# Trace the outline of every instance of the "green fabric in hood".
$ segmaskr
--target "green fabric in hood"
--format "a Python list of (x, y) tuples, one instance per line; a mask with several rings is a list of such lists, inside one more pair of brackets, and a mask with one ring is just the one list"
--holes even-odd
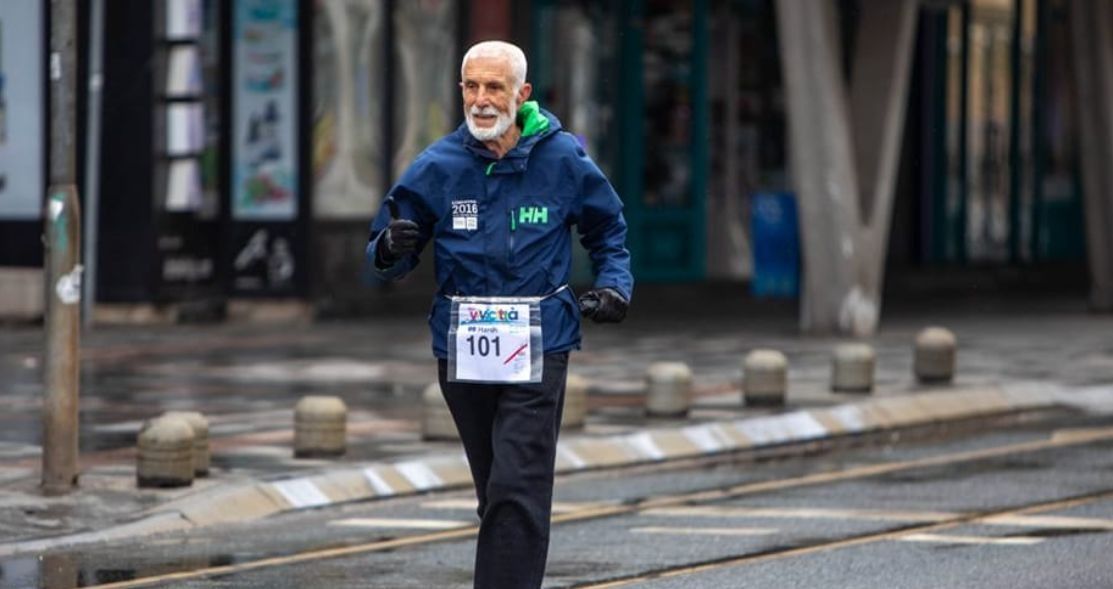
[(541, 133), (548, 129), (550, 123), (547, 117), (541, 114), (538, 102), (534, 101), (527, 101), (520, 106), (517, 116), (517, 120), (522, 130), (522, 137), (527, 137)]

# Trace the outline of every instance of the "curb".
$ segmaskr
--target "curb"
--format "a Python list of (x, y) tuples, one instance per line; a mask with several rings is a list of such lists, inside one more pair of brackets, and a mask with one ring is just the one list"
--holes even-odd
[[(1067, 390), (1054, 385), (1023, 383), (970, 389), (922, 392), (767, 416), (670, 427), (655, 427), (634, 433), (605, 436), (572, 436), (557, 443), (556, 474), (640, 465), (742, 451), (754, 451), (783, 445), (865, 434), (1076, 404)], [(471, 484), (470, 471), (462, 451), (455, 455), (435, 455), (391, 462), (379, 462), (335, 468), (301, 477), (217, 486), (164, 504), (131, 522), (100, 531), (0, 545), (0, 557), (67, 546), (254, 520), (287, 512), (357, 501), (414, 495), (425, 492), (463, 488)]]

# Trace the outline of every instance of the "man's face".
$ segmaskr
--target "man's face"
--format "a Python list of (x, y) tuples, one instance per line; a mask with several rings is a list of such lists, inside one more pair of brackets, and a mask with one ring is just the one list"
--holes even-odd
[(514, 88), (509, 59), (504, 58), (478, 57), (470, 59), (465, 65), (463, 80), (461, 84), (465, 119), (470, 132), (480, 141), (489, 141), (497, 139), (506, 133), (514, 123), (517, 111), (523, 94), (528, 95), (528, 84), (522, 84), (519, 89)]

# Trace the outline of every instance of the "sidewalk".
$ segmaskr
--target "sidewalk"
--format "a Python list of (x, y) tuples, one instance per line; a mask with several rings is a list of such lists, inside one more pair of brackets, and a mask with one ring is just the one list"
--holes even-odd
[[(0, 337), (0, 556), (41, 551), (56, 546), (257, 518), (292, 509), (470, 484), (459, 443), (422, 441), (420, 391), (436, 378), (423, 317), (411, 316), (291, 326), (232, 325), (96, 328), (83, 339), (81, 489), (64, 498), (44, 498), (38, 493), (41, 332), (35, 328), (4, 328)], [(571, 371), (590, 381), (587, 427), (563, 432), (557, 469), (566, 472), (781, 445), (1073, 403), (1113, 407), (1113, 316), (1090, 315), (1082, 300), (1060, 299), (937, 304), (886, 309), (880, 334), (870, 340), (878, 356), (875, 392), (868, 396), (831, 393), (828, 389), (830, 353), (840, 339), (798, 336), (794, 309), (784, 304), (758, 304), (712, 288), (642, 291), (643, 302), (622, 326), (586, 325), (584, 350), (573, 355)], [(139, 490), (135, 484), (135, 436), (144, 420), (170, 409), (201, 410), (210, 420), (214, 473), (181, 490)], [(305, 394), (336, 394), (348, 404), (348, 454), (336, 461), (292, 459), (292, 406)], [(694, 371), (695, 403), (687, 419), (647, 419), (642, 409), (643, 375), (650, 362), (686, 361)], [(777, 410), (745, 408), (739, 389), (742, 357), (757, 346), (781, 349), (790, 361), (788, 406)], [(926, 325), (944, 325), (957, 334), (960, 348), (957, 379), (950, 387), (918, 387), (910, 374), (914, 333)]]

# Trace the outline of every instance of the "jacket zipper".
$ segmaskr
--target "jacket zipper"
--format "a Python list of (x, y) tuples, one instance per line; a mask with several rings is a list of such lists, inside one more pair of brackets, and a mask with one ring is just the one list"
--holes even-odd
[(516, 220), (513, 207), (511, 207), (508, 212), (509, 216), (509, 224), (508, 255), (507, 254), (508, 265), (512, 266), (514, 259), (514, 237), (516, 229)]

